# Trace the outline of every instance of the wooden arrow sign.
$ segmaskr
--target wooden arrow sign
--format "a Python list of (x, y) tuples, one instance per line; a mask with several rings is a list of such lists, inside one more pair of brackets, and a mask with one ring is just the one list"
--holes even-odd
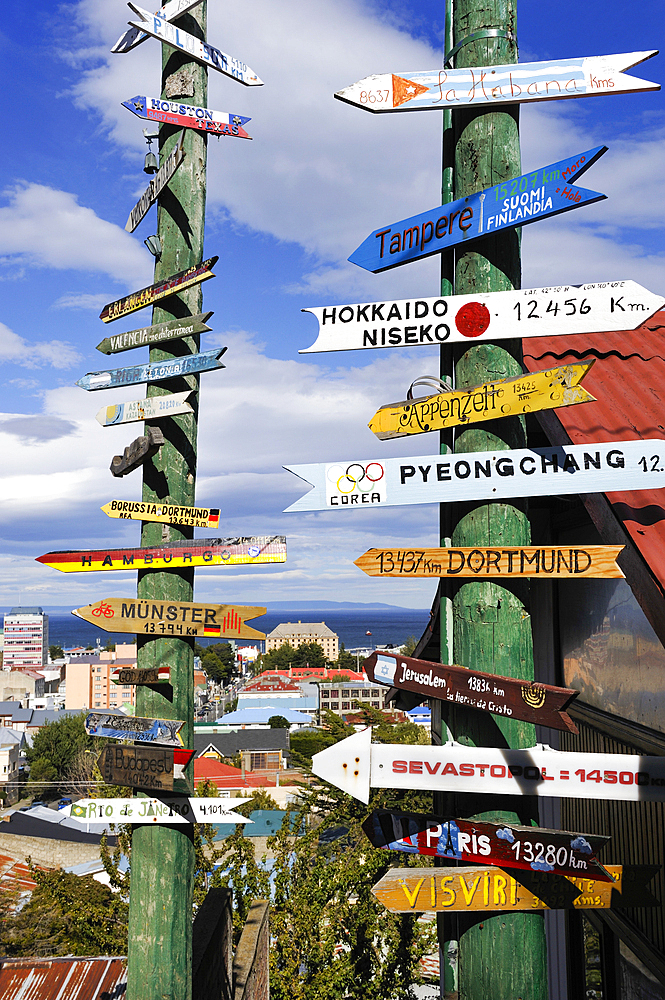
[(608, 150), (606, 146), (599, 146), (464, 198), (386, 226), (371, 233), (347, 260), (375, 274), (415, 260), (422, 259), (471, 240), (545, 219), (606, 198), (604, 194), (574, 186), (571, 182), (581, 175)]
[(146, 420), (154, 420), (193, 412), (193, 407), (186, 401), (195, 390), (188, 390), (178, 393), (166, 394), (118, 404), (113, 404), (101, 408), (96, 415), (96, 420), (103, 426), (113, 426), (121, 424)]
[(108, 598), (72, 611), (74, 615), (109, 632), (125, 632), (151, 635), (247, 638), (265, 639), (265, 634), (246, 625), (245, 621), (266, 614), (266, 607), (208, 604), (162, 600), (142, 600), (134, 598)]
[[(202, 0), (172, 0), (155, 12), (155, 16), (160, 17), (170, 22), (179, 17), (198, 4)], [(132, 27), (121, 36), (111, 49), (112, 53), (126, 53), (146, 40), (150, 36), (136, 28)]]
[(467, 747), (455, 742), (436, 747), (395, 744), (372, 744), (370, 727), (315, 754), (313, 758), (313, 773), (365, 803), (369, 801), (370, 788), (382, 788), (498, 794), (550, 796), (568, 798), (592, 798), (613, 801), (665, 801), (665, 757), (598, 753), (563, 752), (541, 745), (521, 750), (475, 747)]
[(200, 265), (191, 267), (178, 272), (166, 279), (119, 299), (104, 306), (99, 318), (106, 323), (110, 322), (162, 300), (168, 297), (202, 282), (215, 277), (211, 270), (219, 258), (215, 256), (204, 261)]
[(379, 302), (337, 306), (314, 307), (301, 310), (315, 315), (319, 325), (318, 337), (313, 345), (299, 353), (419, 346), (447, 343), (462, 343), (482, 339), (493, 342), (504, 339), (595, 333), (636, 329), (664, 305), (665, 297), (652, 293), (634, 281), (626, 280), (577, 286), (563, 285), (555, 287)]
[(123, 455), (117, 455), (113, 457), (110, 467), (110, 471), (114, 477), (122, 477), (142, 466), (146, 461), (157, 453), (165, 440), (162, 431), (158, 428), (148, 427), (145, 434), (134, 440), (124, 451)]
[(661, 85), (629, 76), (623, 72), (656, 55), (657, 50), (516, 64), (500, 66), (434, 70), (370, 76), (334, 94), (336, 99), (375, 113), (432, 109), (476, 107), (486, 110), (494, 106), (576, 98), (599, 95), (659, 90)]
[(244, 126), (252, 118), (232, 113), (215, 111), (204, 107), (194, 106), (153, 97), (136, 96), (121, 104), (140, 118), (181, 127), (187, 127), (215, 134), (249, 139), (253, 138), (245, 131)]
[(341, 509), (356, 510), (363, 506), (383, 507), (427, 503), (441, 503), (465, 500), (496, 500), (512, 498), (665, 488), (665, 439), (651, 438), (642, 440), (604, 442), (457, 455), (350, 460), (283, 467), (314, 487), (289, 507), (286, 511)]
[(156, 791), (172, 791), (174, 778), (182, 778), (184, 769), (194, 755), (194, 750), (178, 749), (166, 746), (130, 746), (120, 744), (106, 746), (97, 761), (103, 779), (106, 783)]
[(497, 867), (597, 879), (603, 881), (614, 881), (595, 856), (611, 838), (602, 835), (570, 833), (565, 831), (456, 819), (447, 819), (426, 815), (375, 810), (361, 826), (375, 848), (442, 858), (449, 861), (461, 860), (466, 863), (493, 865)]
[(158, 343), (212, 331), (207, 322), (214, 313), (211, 311), (204, 313), (172, 320), (105, 338), (95, 347), (99, 351), (107, 355), (118, 353), (143, 346), (153, 346)]
[(377, 650), (364, 660), (363, 667), (370, 681), (412, 692), (427, 698), (435, 698), (458, 705), (578, 734), (577, 727), (565, 710), (579, 692), (573, 690), (467, 669), (461, 666), (445, 665)]
[(111, 682), (117, 685), (148, 685), (169, 683), (170, 679), (170, 667), (139, 668), (131, 668), (121, 667), (112, 671), (110, 675)]
[(575, 548), (568, 546), (532, 546), (497, 548), (471, 548), (371, 549), (355, 560), (355, 564), (369, 576), (379, 576), (425, 578), (438, 578), (442, 576), (455, 576), (487, 579), (523, 577), (528, 578), (623, 578), (624, 574), (615, 561), (624, 546), (592, 545)]
[(219, 360), (228, 348), (222, 348), (197, 354), (192, 354), (157, 362), (152, 362), (119, 369), (88, 373), (74, 383), (87, 391), (93, 391), (127, 385), (157, 382), (193, 374), (226, 368)]
[(181, 720), (150, 719), (108, 714), (101, 712), (89, 712), (85, 719), (85, 728), (87, 733), (93, 736), (113, 738), (141, 743), (147, 743), (179, 748), (183, 746), (180, 730), (186, 724)]
[(83, 823), (100, 823), (158, 824), (227, 823), (245, 824), (254, 822), (233, 811), (231, 807), (238, 807), (251, 800), (244, 798), (223, 799), (176, 795), (160, 795), (159, 798), (138, 798), (82, 799), (62, 810), (72, 818)]
[(128, 22), (130, 26), (184, 52), (191, 58), (230, 77), (247, 86), (262, 86), (263, 83), (249, 66), (242, 61), (220, 50), (183, 30), (164, 19), (152, 14), (129, 1), (128, 5), (138, 16), (138, 20)]
[(369, 421), (369, 429), (381, 440), (399, 438), (460, 425), (465, 425), (547, 409), (559, 408), (595, 400), (579, 383), (596, 361), (591, 361), (564, 365), (543, 371), (490, 382), (468, 389), (442, 392), (414, 399), (410, 394), (407, 400), (382, 406)]
[(100, 507), (109, 517), (119, 519), (130, 519), (142, 521), (210, 528), (219, 528), (220, 508), (191, 507), (160, 503), (113, 500)]
[(161, 546), (96, 550), (69, 550), (50, 552), (35, 559), (63, 572), (108, 571), (149, 568), (156, 569), (179, 569), (185, 567), (229, 565), (246, 565), (260, 563), (282, 563), (286, 561), (286, 536), (250, 536), (244, 537), (179, 540)]
[[(514, 877), (498, 868), (452, 868), (449, 874), (442, 874), (442, 869), (393, 868), (373, 888), (373, 893), (386, 908), (393, 912), (442, 912), (450, 910), (494, 912), (542, 909), (613, 909), (625, 907), (659, 906), (660, 902), (644, 887), (658, 871), (660, 866), (611, 865), (606, 868), (616, 881), (609, 882), (587, 877), (571, 879), (581, 892), (570, 905), (562, 895), (561, 900), (550, 900), (549, 906), (533, 893), (523, 887)], [(546, 886), (549, 876), (543, 873), (540, 877)]]
[(178, 168), (185, 158), (184, 141), (185, 133), (183, 129), (175, 144), (169, 153), (137, 203), (131, 211), (125, 226), (126, 231), (133, 232), (149, 210), (151, 206), (157, 199), (159, 195), (175, 174)]

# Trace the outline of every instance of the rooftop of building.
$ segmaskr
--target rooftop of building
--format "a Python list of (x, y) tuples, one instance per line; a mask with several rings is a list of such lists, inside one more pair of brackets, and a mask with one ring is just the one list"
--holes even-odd
[(43, 615), (44, 613), (42, 607), (34, 606), (20, 606), (11, 608), (8, 614), (11, 615)]
[(311, 635), (316, 636), (338, 638), (336, 634), (323, 622), (318, 623), (300, 622), (294, 623), (281, 623), (275, 627), (272, 632), (268, 633), (267, 638), (277, 638), (290, 635)]

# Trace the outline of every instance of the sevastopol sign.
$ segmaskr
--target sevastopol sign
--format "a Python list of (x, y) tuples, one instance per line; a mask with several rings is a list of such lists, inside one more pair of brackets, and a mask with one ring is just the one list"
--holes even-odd
[(196, 129), (214, 134), (249, 139), (253, 138), (243, 128), (252, 118), (233, 113), (217, 111), (199, 106), (193, 106), (179, 102), (138, 95), (121, 104), (140, 118), (161, 123)]
[(377, 273), (429, 256), (471, 240), (552, 217), (607, 198), (604, 194), (575, 186), (571, 183), (592, 166), (607, 150), (607, 146), (599, 146), (464, 198), (383, 227), (371, 233), (347, 260), (369, 271)]
[(228, 349), (226, 347), (202, 353), (187, 355), (159, 362), (153, 362), (117, 369), (87, 373), (74, 384), (88, 391), (94, 391), (115, 387), (161, 381), (177, 377), (226, 368), (219, 360)]
[(158, 343), (190, 336), (204, 332), (210, 332), (212, 328), (208, 326), (207, 322), (214, 313), (210, 311), (205, 313), (172, 320), (107, 337), (96, 346), (97, 350), (107, 355), (119, 353), (142, 346), (153, 346)]
[[(169, 2), (155, 12), (155, 16), (171, 22), (182, 15), (198, 4), (202, 0), (169, 0)], [(146, 40), (150, 36), (137, 28), (131, 27), (121, 36), (111, 49), (112, 53), (126, 53)]]
[(346, 509), (486, 499), (498, 500), (515, 497), (560, 495), (665, 488), (665, 439), (652, 438), (635, 441), (593, 442), (581, 445), (568, 445), (494, 452), (479, 452), (462, 455), (350, 460), (283, 467), (313, 487), (309, 492), (289, 506), (286, 511)]
[(166, 394), (102, 407), (96, 415), (96, 420), (103, 426), (110, 426), (146, 420), (154, 420), (193, 412), (193, 407), (187, 401), (194, 390), (188, 390), (178, 393)]
[(215, 256), (204, 261), (199, 265), (188, 268), (174, 274), (166, 279), (107, 304), (103, 308), (99, 317), (104, 323), (108, 323), (159, 301), (202, 282), (215, 277), (212, 269), (219, 258)]
[(369, 76), (334, 94), (334, 98), (374, 113), (472, 107), (484, 110), (501, 105), (578, 98), (590, 96), (659, 90), (661, 85), (626, 75), (625, 71), (656, 55), (657, 49), (638, 52), (514, 64), (499, 66), (433, 70)]

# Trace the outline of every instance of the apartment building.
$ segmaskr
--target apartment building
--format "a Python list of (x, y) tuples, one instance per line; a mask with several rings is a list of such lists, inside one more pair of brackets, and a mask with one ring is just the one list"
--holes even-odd
[(324, 622), (318, 623), (299, 623), (281, 623), (270, 633), (266, 637), (266, 652), (276, 649), (288, 642), (295, 650), (305, 643), (318, 643), (322, 648), (327, 661), (337, 660), (339, 653), (339, 638)]
[(368, 681), (360, 682), (355, 681), (349, 684), (319, 683), (319, 705), (320, 711), (327, 709), (341, 716), (355, 710), (359, 702), (368, 703), (372, 708), (383, 709), (385, 704), (385, 696), (389, 688), (379, 685), (375, 685)]
[(49, 634), (48, 617), (41, 607), (14, 607), (4, 618), (3, 670), (8, 671), (29, 668), (39, 668), (48, 663), (48, 654)]
[(98, 655), (90, 655), (72, 660), (67, 665), (65, 703), (66, 709), (78, 709), (101, 710), (135, 705), (135, 693), (136, 689), (134, 685), (116, 685), (111, 679), (112, 672), (120, 667), (137, 668), (136, 644), (116, 644), (116, 651), (103, 651)]

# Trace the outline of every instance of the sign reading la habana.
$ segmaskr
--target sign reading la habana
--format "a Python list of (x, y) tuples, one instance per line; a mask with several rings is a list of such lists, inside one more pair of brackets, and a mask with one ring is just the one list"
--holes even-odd
[(545, 337), (631, 330), (642, 324), (665, 304), (665, 297), (651, 292), (631, 279), (575, 286), (569, 285), (444, 297), (415, 299), (307, 308), (301, 311), (313, 314), (319, 323), (318, 337), (314, 344), (300, 353), (420, 346), (485, 340), (494, 341), (511, 338)]
[(95, 348), (106, 355), (122, 352), (146, 345), (151, 346), (155, 344), (211, 331), (207, 322), (214, 313), (211, 311), (206, 313), (168, 321), (105, 338)]
[(217, 135), (223, 135), (248, 139), (253, 138), (245, 131), (244, 126), (252, 118), (233, 113), (216, 111), (203, 107), (189, 105), (159, 98), (142, 96), (138, 95), (121, 104), (142, 119), (205, 131)]
[(159, 195), (172, 178), (185, 157), (185, 152), (183, 147), (185, 134), (183, 130), (177, 140), (175, 145), (169, 153), (137, 203), (131, 211), (125, 226), (126, 231), (133, 232), (149, 210), (151, 206), (157, 199)]
[[(168, 21), (172, 21), (179, 17), (198, 4), (202, 0), (169, 0), (169, 2), (155, 12), (155, 16), (163, 18)], [(114, 53), (126, 53), (146, 40), (150, 36), (136, 28), (131, 26), (118, 40), (110, 51)]]
[(576, 98), (599, 95), (660, 90), (659, 84), (631, 77), (623, 72), (657, 55), (657, 50), (486, 67), (478, 67), (372, 75), (334, 94), (334, 98), (374, 113), (431, 109), (477, 107), (486, 110), (491, 106)]
[(178, 272), (166, 279), (105, 305), (102, 310), (99, 318), (106, 323), (110, 322), (155, 303), (197, 284), (215, 277), (211, 270), (219, 258), (215, 256), (204, 261), (200, 265), (191, 267)]
[(96, 420), (103, 426), (113, 426), (121, 424), (146, 420), (154, 420), (193, 412), (193, 408), (187, 400), (195, 390), (187, 390), (179, 393), (168, 394), (106, 406), (101, 408), (96, 415)]
[(266, 614), (266, 607), (207, 604), (161, 600), (109, 598), (72, 611), (78, 617), (111, 632), (125, 632), (150, 635), (220, 637), (265, 639), (265, 634), (246, 625), (246, 620)]
[(230, 799), (180, 796), (163, 794), (156, 798), (140, 798), (82, 799), (65, 808), (62, 812), (81, 823), (93, 823), (106, 822), (111, 823), (148, 824), (237, 823), (252, 823), (253, 821), (232, 810), (250, 801), (247, 797)]
[(517, 577), (578, 579), (583, 578), (624, 578), (623, 574), (615, 559), (625, 546), (591, 545), (578, 547), (564, 546), (520, 546), (496, 548), (491, 547), (371, 549), (355, 560), (355, 564), (369, 576), (409, 577), (414, 578), (438, 578), (444, 576), (454, 576), (481, 579), (513, 578)]
[(390, 224), (372, 232), (347, 260), (375, 274), (406, 263), (425, 258), (450, 248), (493, 233), (526, 225), (605, 199), (607, 195), (572, 185), (572, 181), (580, 176), (607, 151), (607, 146), (599, 146), (455, 201), (401, 221)]
[(181, 506), (163, 503), (113, 500), (100, 507), (109, 517), (119, 519), (132, 519), (136, 520), (198, 527), (219, 528), (220, 508), (212, 508)]
[(226, 368), (219, 360), (228, 349), (224, 347), (210, 351), (177, 357), (157, 362), (153, 362), (117, 369), (88, 373), (74, 383), (87, 391), (94, 391), (115, 387), (161, 381), (177, 377)]

